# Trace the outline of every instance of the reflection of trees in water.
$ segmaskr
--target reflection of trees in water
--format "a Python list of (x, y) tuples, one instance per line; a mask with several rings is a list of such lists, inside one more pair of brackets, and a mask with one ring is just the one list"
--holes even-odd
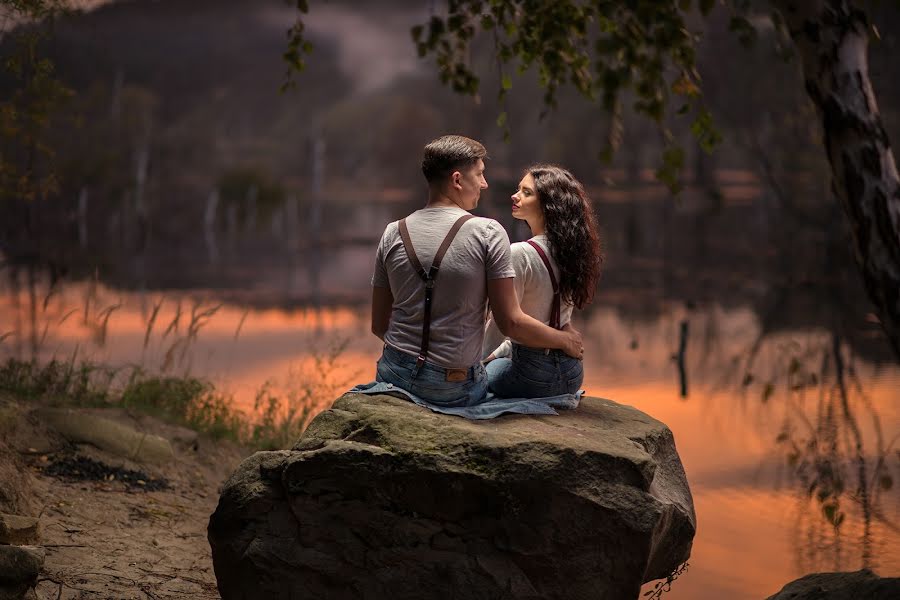
[[(65, 278), (50, 266), (34, 263), (24, 264), (0, 264), (0, 272), (4, 281), (0, 286), (0, 296), (10, 307), (11, 319), (0, 321), (0, 342), (4, 343), (4, 352), (21, 360), (37, 360), (40, 354), (48, 350), (46, 344), (69, 319), (78, 319), (88, 333), (92, 344), (98, 348), (105, 347), (110, 318), (121, 306), (120, 302), (100, 303), (97, 290), (99, 283), (96, 277), (85, 282), (83, 298), (79, 306), (68, 305), (60, 296), (67, 282)], [(53, 358), (57, 358), (56, 352), (52, 350)]]
[[(747, 390), (759, 390), (761, 404), (778, 405), (784, 409), (783, 423), (776, 439), (777, 450), (787, 464), (789, 478), (797, 489), (797, 509), (792, 531), (798, 571), (805, 572), (877, 567), (876, 539), (872, 528), (885, 528), (897, 533), (900, 529), (882, 510), (882, 495), (894, 487), (890, 464), (896, 437), (885, 444), (878, 410), (868, 395), (855, 364), (856, 356), (837, 331), (832, 331), (829, 338), (806, 345), (794, 341), (775, 345), (776, 356), (769, 361), (769, 371), (763, 378), (753, 373), (763, 371), (755, 362), (764, 341), (758, 339), (737, 366), (743, 374), (741, 384)], [(871, 420), (873, 439), (866, 439), (865, 430), (860, 424)]]
[[(895, 482), (900, 461), (900, 438), (894, 419), (884, 429), (881, 412), (890, 401), (877, 375), (886, 373), (846, 338), (853, 325), (832, 315), (843, 315), (825, 300), (819, 310), (831, 310), (832, 325), (828, 328), (798, 328), (792, 331), (767, 323), (766, 314), (728, 313), (714, 307), (672, 307), (648, 329), (639, 325), (627, 327), (642, 339), (643, 356), (633, 355), (632, 361), (646, 360), (646, 353), (668, 352), (678, 347), (681, 324), (689, 321), (692, 338), (687, 363), (693, 383), (689, 401), (703, 401), (705, 397), (723, 395), (729, 404), (724, 409), (774, 422), (761, 430), (771, 441), (777, 461), (776, 486), (786, 479), (797, 500), (788, 535), (794, 547), (798, 573), (878, 567), (888, 540), (900, 535)], [(780, 312), (797, 305), (787, 289), (770, 297), (772, 310)], [(896, 367), (888, 366), (888, 376), (897, 376)], [(616, 341), (621, 346), (629, 336), (621, 335)], [(673, 393), (678, 382), (672, 381)]]
[[(111, 318), (126, 309), (126, 297), (105, 288), (97, 277), (81, 282), (72, 281), (36, 264), (28, 266), (0, 264), (0, 303), (9, 305), (10, 309), (0, 316), (0, 357), (27, 361), (61, 361), (70, 368), (76, 367), (80, 361), (92, 361), (96, 351), (113, 350), (108, 344), (111, 328)], [(194, 349), (199, 333), (224, 305), (201, 298), (170, 298), (160, 295), (148, 307), (146, 295), (139, 293), (135, 298), (139, 303), (143, 329), (139, 360), (128, 368), (144, 369), (165, 374), (178, 372), (188, 377), (193, 367)], [(73, 347), (69, 344), (72, 331), (66, 323), (76, 323), (79, 330)], [(247, 314), (246, 310), (237, 325), (234, 337), (236, 341)], [(120, 357), (113, 354), (108, 358), (117, 364)], [(68, 345), (71, 349), (62, 351)]]

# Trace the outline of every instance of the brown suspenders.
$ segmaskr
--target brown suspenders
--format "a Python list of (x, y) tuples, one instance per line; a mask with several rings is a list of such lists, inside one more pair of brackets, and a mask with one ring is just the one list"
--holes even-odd
[(550, 262), (544, 251), (539, 244), (531, 240), (526, 241), (537, 251), (549, 274), (553, 291), (553, 297), (550, 322), (550, 326), (555, 329), (560, 329), (560, 295), (559, 287)]
[(470, 219), (474, 218), (474, 215), (468, 214), (460, 217), (453, 225), (447, 234), (434, 257), (431, 267), (426, 271), (422, 266), (416, 254), (405, 222), (405, 218), (399, 221), (399, 228), (400, 236), (409, 259), (415, 271), (425, 283), (424, 316), (422, 339), (419, 355), (417, 359), (417, 367), (421, 368), (425, 361), (427, 354), (430, 336), (431, 310), (435, 280), (442, 260), (447, 250), (463, 224)]

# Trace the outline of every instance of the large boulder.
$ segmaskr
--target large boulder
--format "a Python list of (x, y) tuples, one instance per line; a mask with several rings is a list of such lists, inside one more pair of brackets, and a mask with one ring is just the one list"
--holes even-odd
[(882, 578), (867, 568), (854, 572), (839, 572), (810, 574), (787, 584), (777, 593), (766, 600), (895, 600), (900, 598), (900, 578)]
[(259, 452), (245, 460), (225, 485), (208, 531), (219, 590), (224, 600), (263, 598), (391, 599), (624, 599), (637, 598), (642, 582), (665, 577), (689, 557), (696, 524), (692, 498), (670, 429), (634, 408), (597, 398), (584, 398), (579, 409), (550, 417), (508, 416), (489, 421), (473, 421), (436, 414), (394, 397), (346, 394), (313, 421), (291, 451)]

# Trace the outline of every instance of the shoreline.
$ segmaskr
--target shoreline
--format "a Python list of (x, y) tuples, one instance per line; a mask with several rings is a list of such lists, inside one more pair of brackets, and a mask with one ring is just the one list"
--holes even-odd
[(132, 460), (112, 450), (70, 441), (42, 419), (40, 410), (54, 403), (46, 398), (18, 398), (5, 391), (0, 396), (0, 513), (38, 518), (40, 535), (32, 545), (44, 549), (45, 559), (34, 590), (37, 599), (107, 598), (111, 600), (192, 598), (206, 600), (219, 599), (206, 532), (209, 516), (216, 507), (221, 486), (252, 449), (171, 423), (136, 409), (72, 407), (66, 409), (73, 416), (85, 416), (168, 441), (172, 455), (154, 464)]

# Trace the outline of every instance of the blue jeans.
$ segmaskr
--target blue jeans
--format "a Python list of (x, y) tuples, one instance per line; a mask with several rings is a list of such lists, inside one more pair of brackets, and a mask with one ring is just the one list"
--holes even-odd
[(506, 398), (541, 398), (574, 393), (580, 390), (583, 380), (583, 362), (567, 355), (559, 350), (550, 350), (548, 354), (543, 350), (512, 344), (512, 358), (497, 358), (486, 365), (489, 390), (499, 397)]
[(484, 401), (487, 391), (487, 378), (484, 366), (479, 364), (469, 367), (467, 381), (446, 381), (446, 370), (426, 362), (416, 373), (416, 357), (400, 351), (390, 346), (385, 345), (382, 356), (377, 362), (376, 381), (388, 383), (401, 388), (428, 402), (445, 407), (462, 407), (475, 405)]

